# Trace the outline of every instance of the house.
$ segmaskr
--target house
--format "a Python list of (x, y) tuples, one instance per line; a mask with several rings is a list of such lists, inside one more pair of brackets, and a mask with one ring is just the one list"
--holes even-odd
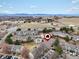
[(77, 35), (73, 35), (73, 40), (75, 41), (79, 41), (79, 36)]
[(34, 40), (36, 44), (37, 43), (38, 44), (42, 42), (42, 38), (38, 38)]
[(52, 32), (52, 34), (56, 36), (63, 37), (67, 36), (68, 34), (63, 32), (57, 31), (56, 32)]
[(8, 29), (5, 30), (8, 32), (14, 32), (19, 28), (17, 27), (12, 27)]
[(69, 52), (67, 53), (71, 54), (75, 55), (73, 54), (78, 55), (79, 55), (79, 46), (66, 43), (63, 44), (65, 45), (61, 45), (61, 46), (63, 50), (64, 52), (65, 50), (65, 53)]
[(56, 52), (54, 50), (50, 50), (40, 59), (53, 59), (51, 58), (56, 59)]
[(22, 46), (20, 45), (10, 45), (11, 49), (11, 52), (16, 53), (21, 53), (21, 50)]
[[(39, 39), (41, 39), (41, 35), (40, 34), (38, 34), (38, 30), (25, 30), (25, 29), (21, 30), (21, 31), (17, 31), (13, 33), (13, 38), (15, 42), (16, 40), (20, 40), (20, 41), (27, 41), (29, 36), (32, 40), (34, 40), (36, 43)], [(36, 39), (37, 39), (37, 40)], [(36, 41), (35, 40), (36, 40)], [(41, 40), (40, 41), (41, 41)]]

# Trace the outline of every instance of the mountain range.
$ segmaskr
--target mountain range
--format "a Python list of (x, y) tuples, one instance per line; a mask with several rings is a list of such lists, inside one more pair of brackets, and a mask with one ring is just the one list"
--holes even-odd
[(28, 14), (21, 13), (17, 14), (0, 14), (0, 16), (79, 16), (79, 14)]

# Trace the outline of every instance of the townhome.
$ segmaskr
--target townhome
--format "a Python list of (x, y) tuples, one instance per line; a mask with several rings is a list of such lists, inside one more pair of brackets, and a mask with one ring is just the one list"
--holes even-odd
[(16, 53), (21, 53), (22, 46), (20, 45), (10, 45), (11, 48), (11, 52)]
[(79, 46), (74, 45), (66, 43), (63, 44), (65, 45), (61, 45), (62, 49), (67, 52), (74, 54), (75, 52), (75, 55), (79, 55)]
[(37, 43), (38, 40), (39, 42), (39, 38), (41, 42), (41, 38), (42, 40), (40, 33), (39, 35), (38, 30), (26, 30), (22, 29), (21, 31), (17, 31), (13, 33), (13, 37), (14, 41), (18, 40), (23, 41), (27, 41), (28, 40), (28, 36), (29, 37)]
[(79, 36), (77, 35), (73, 35), (73, 40), (75, 41), (79, 41)]
[(69, 34), (59, 31), (55, 31), (57, 32), (52, 32), (52, 34), (56, 36), (63, 37), (68, 36), (66, 35), (71, 36)]
[(40, 59), (53, 59), (51, 58), (56, 59), (56, 52), (54, 50), (50, 50)]

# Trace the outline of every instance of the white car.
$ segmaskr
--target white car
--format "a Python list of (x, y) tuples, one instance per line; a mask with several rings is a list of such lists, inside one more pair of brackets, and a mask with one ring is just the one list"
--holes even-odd
[(13, 55), (11, 59), (18, 59), (18, 57), (14, 56)]

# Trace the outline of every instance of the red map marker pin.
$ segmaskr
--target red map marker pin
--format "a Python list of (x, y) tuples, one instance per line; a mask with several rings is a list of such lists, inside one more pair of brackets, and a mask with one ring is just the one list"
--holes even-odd
[(45, 41), (49, 41), (51, 39), (51, 35), (49, 34), (45, 34), (44, 37)]

